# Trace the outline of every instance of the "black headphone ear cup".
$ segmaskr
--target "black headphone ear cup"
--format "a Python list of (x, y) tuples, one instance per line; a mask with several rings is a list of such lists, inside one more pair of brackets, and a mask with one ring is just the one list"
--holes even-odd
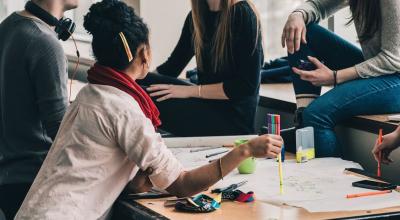
[(61, 40), (65, 41), (69, 39), (75, 30), (76, 26), (76, 25), (71, 19), (67, 18), (61, 18), (59, 21), (58, 25), (56, 26), (55, 31), (58, 35), (58, 38)]
[(76, 26), (74, 22), (71, 19), (67, 18), (62, 18), (59, 20), (53, 16), (48, 12), (37, 5), (33, 2), (32, 1), (28, 1), (25, 6), (25, 9), (42, 20), (46, 23), (51, 26), (55, 26), (55, 31), (58, 35), (58, 39), (65, 41), (69, 39), (74, 31), (75, 31)]

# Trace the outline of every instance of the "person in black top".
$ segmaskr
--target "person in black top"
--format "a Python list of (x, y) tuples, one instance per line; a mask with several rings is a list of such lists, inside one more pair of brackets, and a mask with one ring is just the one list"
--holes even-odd
[[(262, 44), (262, 39), (258, 14), (253, 5), (250, 1), (227, 0), (209, 0), (205, 1), (192, 0), (192, 10), (187, 17), (178, 43), (172, 54), (166, 62), (158, 67), (156, 73), (150, 74), (143, 80), (138, 82), (143, 86), (147, 87), (147, 91), (156, 99), (157, 106), (160, 110), (163, 124), (161, 128), (175, 135), (180, 136), (237, 135), (254, 133), (255, 116), (259, 98), (260, 69), (264, 59)], [(194, 55), (196, 57), (198, 72), (199, 85), (191, 84), (177, 78)]]

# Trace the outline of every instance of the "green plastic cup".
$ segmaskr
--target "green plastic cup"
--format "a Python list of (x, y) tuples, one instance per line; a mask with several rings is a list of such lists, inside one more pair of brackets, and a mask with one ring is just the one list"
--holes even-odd
[[(252, 157), (250, 157), (240, 163), (238, 167), (238, 170), (240, 174), (251, 174), (255, 172), (256, 166), (256, 159)], [(246, 140), (240, 139), (242, 140), (236, 140), (234, 143), (236, 147), (237, 147), (248, 142), (248, 140)]]

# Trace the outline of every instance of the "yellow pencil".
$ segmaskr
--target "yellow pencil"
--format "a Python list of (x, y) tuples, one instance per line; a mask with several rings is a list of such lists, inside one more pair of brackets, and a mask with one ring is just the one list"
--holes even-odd
[(282, 156), (280, 153), (278, 156), (279, 167), (279, 171), (280, 185), (280, 194), (281, 194), (285, 193), (283, 191), (283, 176), (282, 161)]

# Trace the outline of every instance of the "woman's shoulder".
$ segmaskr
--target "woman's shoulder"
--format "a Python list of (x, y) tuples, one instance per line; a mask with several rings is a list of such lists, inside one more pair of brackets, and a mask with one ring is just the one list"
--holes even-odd
[(246, 0), (242, 0), (234, 4), (233, 9), (234, 9), (233, 18), (235, 21), (235, 25), (250, 25), (252, 24), (259, 19), (256, 10), (255, 12), (255, 7), (254, 7), (250, 4), (254, 4)]
[(102, 114), (108, 115), (111, 118), (115, 118), (115, 116), (128, 114), (131, 115), (138, 115), (138, 116), (143, 114), (141, 110), (139, 105), (133, 97), (121, 90), (117, 88), (111, 86), (103, 85), (89, 84), (83, 88), (78, 95), (75, 101), (84, 107), (87, 107)]
[(235, 13), (242, 13), (242, 15), (247, 15), (245, 14), (252, 16), (256, 16), (255, 7), (252, 6), (253, 3), (252, 3), (247, 0), (242, 0), (237, 2), (233, 5), (233, 6)]
[(190, 10), (186, 17), (185, 21), (184, 26), (192, 27), (193, 25), (192, 10)]

